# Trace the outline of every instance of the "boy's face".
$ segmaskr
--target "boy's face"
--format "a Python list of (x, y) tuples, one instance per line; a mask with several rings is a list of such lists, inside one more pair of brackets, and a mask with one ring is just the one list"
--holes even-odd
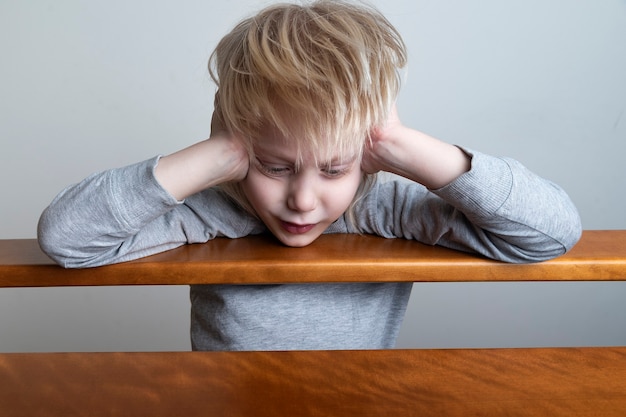
[(313, 155), (306, 155), (300, 165), (296, 168), (297, 148), (293, 142), (285, 139), (279, 131), (269, 129), (264, 132), (261, 140), (254, 145), (255, 159), (251, 162), (247, 177), (242, 182), (242, 188), (249, 202), (260, 218), (274, 235), (287, 246), (300, 247), (310, 244), (326, 230), (328, 226), (341, 216), (352, 202), (362, 179), (362, 172), (359, 158), (355, 156), (329, 161), (321, 161), (318, 166)]

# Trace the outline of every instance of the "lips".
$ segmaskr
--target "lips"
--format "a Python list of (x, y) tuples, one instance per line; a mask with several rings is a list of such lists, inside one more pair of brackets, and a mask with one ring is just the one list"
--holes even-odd
[(315, 227), (315, 224), (298, 224), (282, 221), (281, 220), (281, 225), (283, 229), (289, 233), (294, 234), (303, 234), (308, 232)]

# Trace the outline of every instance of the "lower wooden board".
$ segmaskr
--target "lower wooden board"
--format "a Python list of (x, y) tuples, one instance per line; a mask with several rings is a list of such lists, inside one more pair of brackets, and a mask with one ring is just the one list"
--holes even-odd
[(22, 416), (204, 416), (549, 416), (626, 416), (626, 347), (600, 348), (478, 349), (275, 352), (169, 352), (147, 353), (28, 353), (0, 354), (0, 414), (5, 417)]

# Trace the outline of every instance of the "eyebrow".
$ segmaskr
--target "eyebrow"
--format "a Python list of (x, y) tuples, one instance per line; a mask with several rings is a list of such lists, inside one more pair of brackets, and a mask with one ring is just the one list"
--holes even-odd
[(294, 164), (295, 161), (293, 161), (289, 158), (288, 158), (272, 153), (259, 152), (255, 151), (254, 156), (257, 160), (259, 160), (263, 162), (270, 162), (265, 160), (270, 159), (272, 160), (272, 162), (290, 164)]
[[(261, 160), (270, 159), (275, 160), (279, 163), (283, 163), (293, 165), (297, 165), (297, 161), (295, 161), (288, 157), (279, 153), (271, 152), (266, 151), (262, 149), (255, 149), (254, 154), (255, 158)], [(358, 159), (358, 155), (352, 155), (346, 158), (342, 158), (336, 157), (330, 160), (324, 161), (318, 161), (317, 166), (320, 167), (324, 167), (336, 165), (347, 165), (352, 163)]]
[(341, 159), (339, 158), (335, 158), (329, 161), (327, 161), (323, 163), (317, 164), (320, 166), (326, 166), (350, 164), (356, 161), (357, 157), (356, 155), (350, 156), (352, 157)]

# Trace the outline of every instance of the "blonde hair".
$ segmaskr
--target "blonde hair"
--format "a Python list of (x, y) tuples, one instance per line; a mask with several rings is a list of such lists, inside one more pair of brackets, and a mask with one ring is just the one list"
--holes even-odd
[[(400, 88), (400, 69), (406, 65), (406, 49), (400, 34), (383, 15), (371, 6), (345, 1), (319, 0), (310, 3), (273, 5), (242, 21), (219, 42), (209, 61), (209, 71), (218, 88), (215, 96), (216, 114), (224, 124), (225, 128), (242, 138), (252, 157), (254, 141), (262, 140), (260, 132), (268, 126), (278, 129), (284, 137), (297, 141), (299, 160), (305, 155), (312, 155), (322, 161), (328, 161), (337, 156), (361, 154), (371, 129), (384, 122)], [(247, 209), (245, 198), (237, 186), (225, 186), (225, 190)]]

